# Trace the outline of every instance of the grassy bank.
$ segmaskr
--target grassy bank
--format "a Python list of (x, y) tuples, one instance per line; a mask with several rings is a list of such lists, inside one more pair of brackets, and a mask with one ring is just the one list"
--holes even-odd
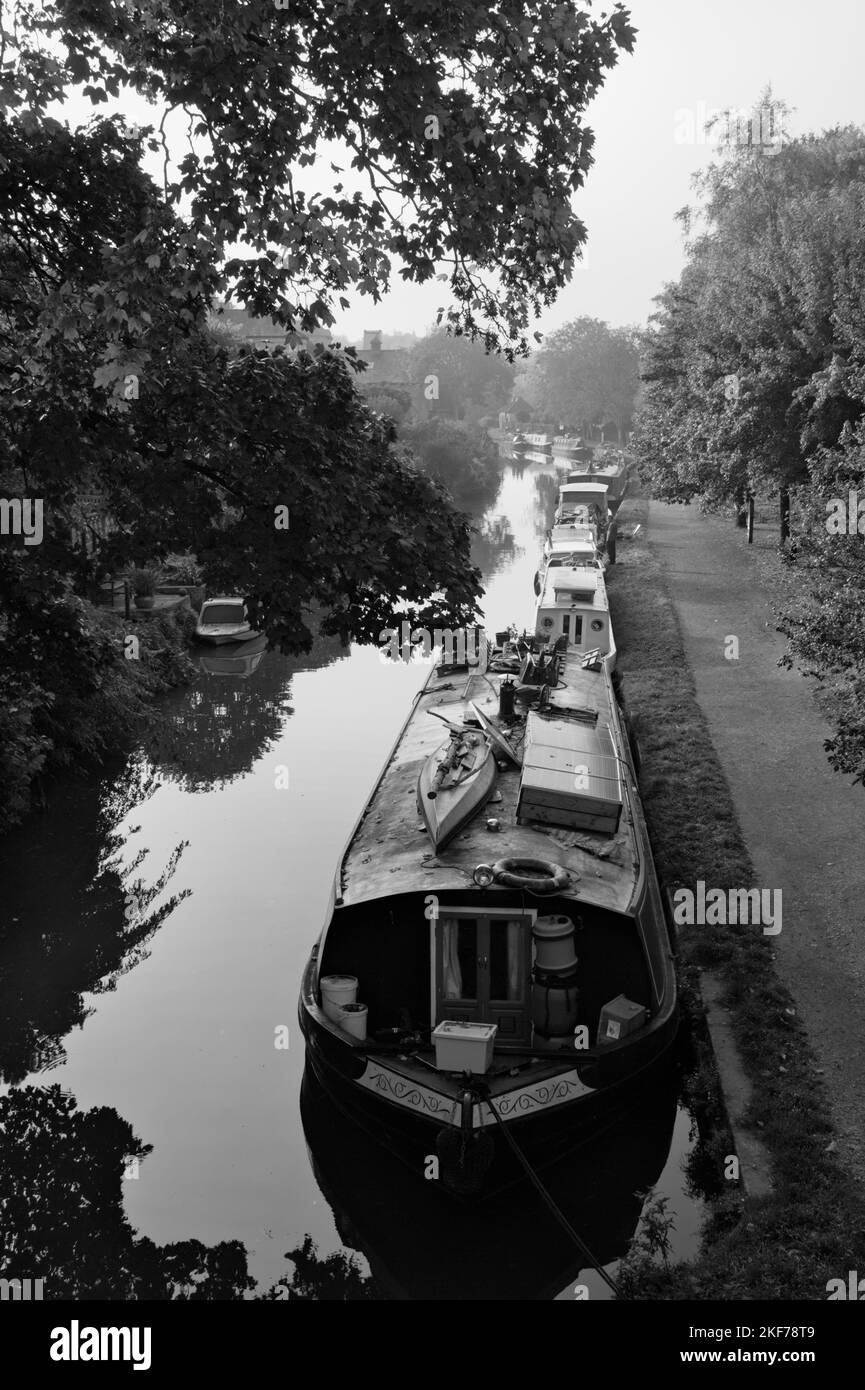
[[(827, 1097), (794, 1002), (775, 971), (772, 941), (747, 925), (680, 929), (680, 952), (683, 1010), (695, 1047), (688, 1099), (713, 1130), (698, 1147), (700, 1179), (710, 1198), (710, 1215), (698, 1259), (667, 1270), (649, 1256), (638, 1257), (628, 1282), (632, 1297), (658, 1299), (826, 1299), (826, 1283), (865, 1263), (865, 1205), (858, 1187), (835, 1160)], [(645, 536), (648, 503), (638, 496), (625, 502), (623, 524), (643, 523), (638, 541), (620, 543), (617, 566), (607, 576), (626, 704), (642, 755), (641, 789), (659, 874), (668, 887), (692, 886), (700, 879), (722, 889), (754, 885), (753, 868), (736, 817), (731, 795), (701, 711), (663, 571)], [(724, 1155), (731, 1152), (723, 1127), (723, 1108), (706, 1039), (699, 990), (700, 971), (709, 968), (722, 980), (740, 1055), (753, 1089), (748, 1119), (771, 1156), (774, 1188), (772, 1196), (745, 1205), (737, 1184), (724, 1178)]]

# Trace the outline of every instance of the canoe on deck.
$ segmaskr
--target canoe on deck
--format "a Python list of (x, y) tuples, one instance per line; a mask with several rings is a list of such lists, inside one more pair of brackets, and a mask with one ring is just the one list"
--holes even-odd
[(472, 818), (491, 796), (496, 778), (496, 765), (490, 741), (481, 732), (468, 731), (455, 733), (425, 761), (418, 779), (418, 803), (420, 812), (436, 851), (445, 846)]

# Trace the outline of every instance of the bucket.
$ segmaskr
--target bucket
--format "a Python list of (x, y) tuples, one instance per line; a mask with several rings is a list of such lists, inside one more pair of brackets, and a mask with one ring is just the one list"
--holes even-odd
[(341, 1009), (338, 1021), (343, 1030), (361, 1041), (366, 1040), (368, 1008), (365, 1004), (351, 1002)]
[(579, 994), (576, 982), (576, 975), (561, 976), (535, 971), (532, 984), (532, 1016), (535, 1033), (544, 1038), (558, 1038), (568, 1036), (573, 1033), (578, 1021)]
[(563, 915), (538, 916), (533, 927), (533, 937), (536, 944), (536, 967), (539, 972), (564, 974), (574, 972), (578, 963), (575, 949), (573, 920)]
[(322, 976), (321, 983), (322, 1006), (325, 1014), (332, 1022), (341, 1023), (341, 1011), (344, 1006), (355, 1002), (358, 988), (358, 977), (343, 975)]

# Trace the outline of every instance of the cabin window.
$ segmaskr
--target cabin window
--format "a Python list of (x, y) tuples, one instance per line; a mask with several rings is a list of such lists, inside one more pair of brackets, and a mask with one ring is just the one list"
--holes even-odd
[(443, 924), (443, 992), (446, 1000), (473, 999), (477, 998), (477, 922), (471, 919), (446, 919)]
[(514, 1002), (522, 997), (524, 984), (522, 971), (523, 947), (521, 936), (521, 926), (519, 921), (504, 920), (490, 923), (490, 996), (493, 1000)]
[(244, 609), (242, 604), (236, 603), (215, 603), (207, 606), (204, 616), (205, 623), (216, 625), (225, 624), (240, 624), (244, 622)]
[(498, 1045), (527, 1046), (531, 1039), (530, 983), (531, 965), (531, 929), (534, 913), (505, 912), (471, 916), (455, 909), (434, 924), (435, 968), (435, 1023), (447, 1019), (496, 1023)]

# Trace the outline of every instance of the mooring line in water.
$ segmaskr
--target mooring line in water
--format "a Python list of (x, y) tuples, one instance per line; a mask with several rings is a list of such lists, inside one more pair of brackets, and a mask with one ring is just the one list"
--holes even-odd
[(532, 1183), (559, 1224), (596, 1271), (620, 1300), (626, 1297), (576, 1232), (543, 1184), (508, 1129), (495, 1107), (490, 1096), (482, 1096), (489, 1107), (506, 1140)]

